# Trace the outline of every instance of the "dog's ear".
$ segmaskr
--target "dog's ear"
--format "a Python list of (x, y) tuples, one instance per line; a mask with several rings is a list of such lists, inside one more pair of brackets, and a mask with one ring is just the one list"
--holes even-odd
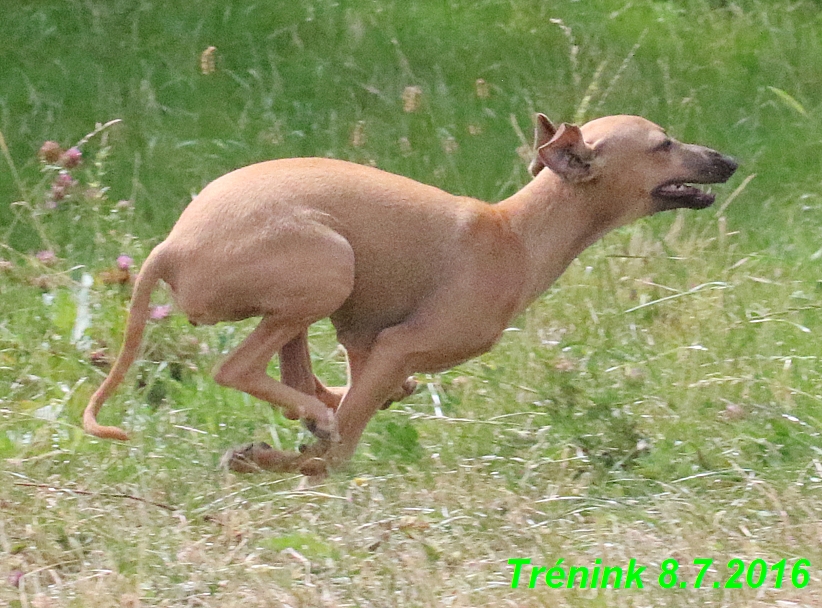
[[(549, 119), (543, 113), (538, 113), (536, 116), (535, 139), (535, 143), (534, 147), (535, 151), (550, 141), (556, 133), (556, 129)], [(537, 152), (529, 167), (529, 171), (534, 178), (545, 166)]]
[(578, 126), (563, 123), (552, 138), (538, 149), (538, 158), (543, 164), (565, 180), (572, 183), (580, 183), (588, 181), (595, 176), (592, 165), (596, 152), (584, 141), (581, 131)]

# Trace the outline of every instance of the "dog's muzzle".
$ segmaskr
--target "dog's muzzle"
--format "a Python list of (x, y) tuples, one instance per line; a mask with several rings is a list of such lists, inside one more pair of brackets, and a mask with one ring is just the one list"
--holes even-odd
[(714, 202), (716, 197), (713, 193), (704, 191), (692, 184), (709, 184), (724, 183), (734, 174), (738, 167), (737, 160), (710, 149), (702, 149), (698, 162), (694, 162), (692, 168), (693, 174), (685, 178), (665, 182), (657, 187), (651, 192), (657, 207), (655, 211), (662, 211), (680, 208), (701, 209), (711, 206)]

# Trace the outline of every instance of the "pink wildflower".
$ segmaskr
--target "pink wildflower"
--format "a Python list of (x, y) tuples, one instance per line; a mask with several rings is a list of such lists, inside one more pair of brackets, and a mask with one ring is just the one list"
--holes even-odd
[(66, 193), (66, 189), (62, 187), (57, 184), (53, 184), (50, 195), (51, 195), (51, 200), (47, 205), (48, 208), (56, 208), (56, 202), (61, 200), (65, 198)]
[(121, 270), (128, 270), (134, 263), (133, 259), (129, 256), (124, 254), (117, 257), (116, 263), (118, 268)]
[(67, 189), (77, 184), (76, 180), (68, 173), (61, 173), (55, 178), (51, 188), (51, 200), (47, 202), (47, 208), (52, 209), (56, 208), (57, 204), (56, 203), (64, 199), (67, 193)]
[(76, 180), (68, 173), (60, 173), (55, 179), (54, 185), (63, 187), (67, 188), (76, 184)]
[(9, 584), (17, 589), (19, 587), (21, 579), (24, 577), (24, 573), (20, 570), (16, 570), (9, 573), (7, 579)]
[(170, 315), (171, 309), (171, 305), (166, 304), (164, 305), (152, 305), (150, 309), (150, 319), (155, 320), (160, 320), (164, 319)]
[(72, 147), (64, 152), (60, 157), (60, 164), (65, 168), (69, 169), (78, 166), (82, 160), (82, 153), (77, 147)]
[(36, 253), (35, 256), (37, 260), (46, 265), (52, 264), (57, 261), (57, 257), (53, 251), (49, 250), (44, 250)]

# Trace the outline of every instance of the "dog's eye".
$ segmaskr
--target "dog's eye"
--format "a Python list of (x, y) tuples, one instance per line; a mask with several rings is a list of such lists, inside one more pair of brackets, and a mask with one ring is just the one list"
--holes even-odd
[(666, 138), (664, 141), (657, 146), (656, 150), (661, 151), (669, 151), (673, 146), (673, 140)]

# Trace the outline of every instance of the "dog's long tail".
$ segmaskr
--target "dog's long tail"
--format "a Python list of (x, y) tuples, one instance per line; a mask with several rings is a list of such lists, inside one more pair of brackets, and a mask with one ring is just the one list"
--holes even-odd
[(86, 432), (97, 437), (108, 439), (129, 440), (126, 432), (116, 426), (102, 426), (97, 422), (96, 417), (105, 401), (115, 390), (136, 358), (146, 324), (150, 314), (150, 298), (154, 287), (162, 275), (162, 245), (153, 250), (144, 263), (136, 279), (131, 301), (129, 314), (126, 326), (123, 345), (116, 361), (104, 382), (93, 395), (83, 413), (83, 427)]

